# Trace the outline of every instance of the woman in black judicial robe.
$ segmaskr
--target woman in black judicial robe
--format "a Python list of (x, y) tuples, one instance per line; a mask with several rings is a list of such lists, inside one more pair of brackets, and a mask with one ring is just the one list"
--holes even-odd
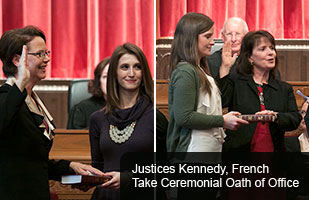
[(49, 183), (49, 179), (59, 180), (61, 175), (76, 173), (87, 175), (87, 171), (103, 176), (103, 173), (95, 169), (90, 166), (79, 163), (62, 160), (59, 161), (49, 160), (49, 153), (52, 146), (54, 134), (53, 131), (55, 129), (52, 117), (37, 94), (32, 90), (36, 83), (45, 78), (47, 65), (50, 60), (46, 45), (46, 41), (44, 33), (38, 28), (32, 26), (28, 26), (23, 28), (10, 30), (4, 33), (0, 40), (0, 58), (3, 63), (3, 71), (7, 79), (6, 83), (0, 87), (0, 199), (11, 200), (50, 200)]

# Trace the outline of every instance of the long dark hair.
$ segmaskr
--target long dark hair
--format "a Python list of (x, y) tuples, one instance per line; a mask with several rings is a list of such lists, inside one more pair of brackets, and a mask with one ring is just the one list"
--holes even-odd
[(136, 57), (140, 63), (141, 68), (142, 72), (142, 80), (140, 86), (140, 95), (144, 95), (149, 98), (149, 99), (153, 104), (153, 82), (147, 60), (144, 54), (140, 48), (133, 44), (129, 43), (126, 43), (117, 47), (113, 53), (110, 60), (110, 64), (108, 72), (107, 85), (107, 103), (105, 109), (105, 114), (109, 113), (115, 108), (120, 108), (120, 107), (119, 84), (117, 80), (117, 69), (120, 58), (125, 54), (130, 54), (136, 56)]
[[(172, 43), (171, 58), (171, 70), (174, 70), (179, 62), (183, 61), (187, 62), (191, 64), (195, 67), (198, 72), (200, 80), (200, 87), (203, 88), (211, 95), (211, 85), (204, 73), (205, 71), (209, 76), (209, 69), (207, 64), (206, 57), (202, 57), (199, 61), (198, 44), (198, 38), (199, 34), (203, 33), (209, 30), (213, 27), (214, 22), (207, 16), (203, 14), (191, 12), (192, 13), (188, 13), (181, 18), (178, 23), (175, 30), (174, 39)], [(204, 72), (198, 67), (199, 63)]]
[[(242, 40), (241, 49), (241, 50), (238, 63), (235, 69), (237, 73), (245, 75), (253, 75), (253, 65), (249, 62), (249, 58), (251, 57), (253, 50), (255, 46), (259, 45), (262, 39), (263, 38), (267, 39), (273, 46), (276, 53), (277, 55), (277, 52), (275, 48), (275, 40), (273, 36), (268, 32), (264, 30), (257, 30), (259, 31), (255, 31), (249, 32), (247, 33)], [(275, 78), (278, 73), (278, 56), (276, 56), (275, 61), (275, 66), (274, 68), (270, 70), (270, 74), (268, 74), (274, 78)]]

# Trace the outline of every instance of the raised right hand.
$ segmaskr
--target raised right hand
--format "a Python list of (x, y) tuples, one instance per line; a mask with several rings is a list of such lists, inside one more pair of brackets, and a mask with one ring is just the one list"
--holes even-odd
[(222, 65), (221, 63), (219, 74), (220, 72), (220, 79), (228, 74), (229, 74), (230, 69), (233, 65), (235, 62), (237, 58), (237, 56), (236, 54), (232, 55), (232, 50), (231, 43), (230, 41), (223, 43), (222, 52)]
[(20, 91), (23, 91), (28, 82), (30, 78), (30, 73), (28, 63), (28, 53), (27, 46), (25, 45), (23, 45), (23, 48), (21, 58), (20, 56), (18, 67), (17, 65), (18, 70), (16, 80), (16, 84)]
[(240, 125), (244, 125), (249, 124), (249, 122), (245, 120), (241, 119), (236, 116), (241, 115), (241, 113), (233, 111), (228, 113), (224, 115), (223, 116), (224, 120), (224, 124), (223, 127), (227, 129), (233, 130), (237, 130)]

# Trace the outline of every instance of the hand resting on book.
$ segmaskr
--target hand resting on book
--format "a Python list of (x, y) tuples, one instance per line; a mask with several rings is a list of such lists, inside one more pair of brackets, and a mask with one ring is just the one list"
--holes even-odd
[(87, 175), (69, 175), (65, 176), (62, 176), (61, 184), (71, 184), (72, 186), (72, 188), (76, 188), (81, 190), (83, 191), (87, 191), (91, 188), (105, 183), (110, 181), (112, 177), (108, 176), (104, 175), (105, 176)]
[[(74, 171), (76, 173), (82, 175), (87, 176), (91, 174), (92, 175), (101, 176), (105, 176), (105, 174), (99, 170), (89, 165), (84, 164), (77, 162), (72, 162), (71, 161), (70, 166)], [(81, 190), (83, 191), (87, 191), (91, 188), (97, 185), (101, 184), (103, 183), (93, 184), (95, 185), (90, 185), (79, 183), (77, 183), (72, 185), (72, 188), (76, 188)]]
[(97, 169), (92, 167), (92, 166), (84, 164), (77, 162), (72, 162), (71, 161), (70, 166), (74, 171), (75, 173), (83, 175), (89, 175), (89, 172), (96, 175), (100, 176), (104, 176), (104, 173)]
[(62, 180), (61, 183), (64, 184), (69, 184), (73, 185), (70, 187), (79, 189), (83, 191), (87, 191), (92, 187), (101, 185), (103, 187), (111, 189), (119, 189), (120, 187), (120, 172), (112, 171), (113, 172), (108, 172), (103, 175), (104, 176), (88, 175), (76, 175), (62, 176)]
[(102, 187), (112, 189), (119, 189), (120, 187), (120, 172), (112, 171), (113, 172), (109, 172), (105, 173), (104, 177), (108, 177), (108, 180), (106, 181), (102, 184), (101, 183), (99, 184), (94, 185), (81, 183), (76, 184), (72, 184), (72, 188), (76, 188), (81, 190), (83, 191), (87, 191), (91, 188), (95, 186), (99, 186), (100, 185)]

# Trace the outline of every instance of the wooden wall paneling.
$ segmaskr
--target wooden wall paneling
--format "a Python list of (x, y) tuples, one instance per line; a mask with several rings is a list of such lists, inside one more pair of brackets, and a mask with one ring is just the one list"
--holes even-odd
[(285, 54), (287, 55), (287, 60), (286, 58), (287, 63), (286, 68), (287, 66), (286, 73), (286, 77), (285, 81), (301, 81), (301, 64), (302, 59), (301, 52), (297, 51), (289, 51)]
[(168, 80), (156, 80), (156, 106), (160, 111), (161, 112), (165, 115), (167, 119), (169, 119), (168, 114)]
[(170, 59), (171, 43), (172, 39), (170, 38), (165, 38), (157, 40), (156, 49), (156, 67), (157, 65), (156, 72), (156, 79), (167, 79), (169, 78), (170, 70)]
[(302, 91), (304, 95), (309, 96), (309, 86), (302, 89), (304, 90)]
[(282, 78), (283, 80), (288, 81), (309, 81), (309, 76), (307, 68), (308, 68), (309, 62), (308, 64), (309, 58), (309, 40), (276, 40), (276, 48), (278, 53), (279, 59), (279, 67), (280, 71), (284, 78)]
[(297, 102), (298, 109), (300, 109), (304, 101), (304, 98), (297, 94), (296, 91), (299, 90), (304, 94), (307, 96), (309, 96), (309, 81), (305, 82), (297, 81), (289, 81), (287, 82), (293, 86), (293, 89), (296, 100), (296, 104)]
[(38, 94), (45, 104), (47, 108), (53, 117), (56, 128), (61, 129), (65, 129), (67, 124), (68, 116), (67, 108), (68, 104), (68, 90), (71, 80), (41, 80), (35, 87), (34, 89)]
[(279, 60), (278, 69), (280, 73), (281, 77), (281, 79), (285, 81), (287, 79), (286, 75), (287, 73), (287, 67), (286, 56), (287, 58), (286, 54), (288, 53), (284, 52), (278, 52), (278, 58)]
[(56, 128), (66, 128), (67, 124), (68, 116), (67, 107), (68, 109), (68, 92), (66, 91), (38, 91), (37, 93), (42, 100), (53, 117)]
[(301, 81), (309, 81), (309, 72), (308, 74), (309, 70), (308, 69), (309, 65), (308, 60), (309, 62), (309, 51), (305, 51), (303, 52), (302, 53), (301, 69)]
[[(301, 60), (301, 54), (300, 52), (296, 52), (290, 51), (288, 52), (284, 50), (278, 50), (277, 52), (278, 54), (279, 64), (278, 68), (280, 72), (282, 80), (285, 81), (293, 80), (295, 81), (300, 80), (300, 71), (298, 67), (295, 66), (300, 66)], [(298, 79), (294, 79), (297, 77), (299, 77)]]

